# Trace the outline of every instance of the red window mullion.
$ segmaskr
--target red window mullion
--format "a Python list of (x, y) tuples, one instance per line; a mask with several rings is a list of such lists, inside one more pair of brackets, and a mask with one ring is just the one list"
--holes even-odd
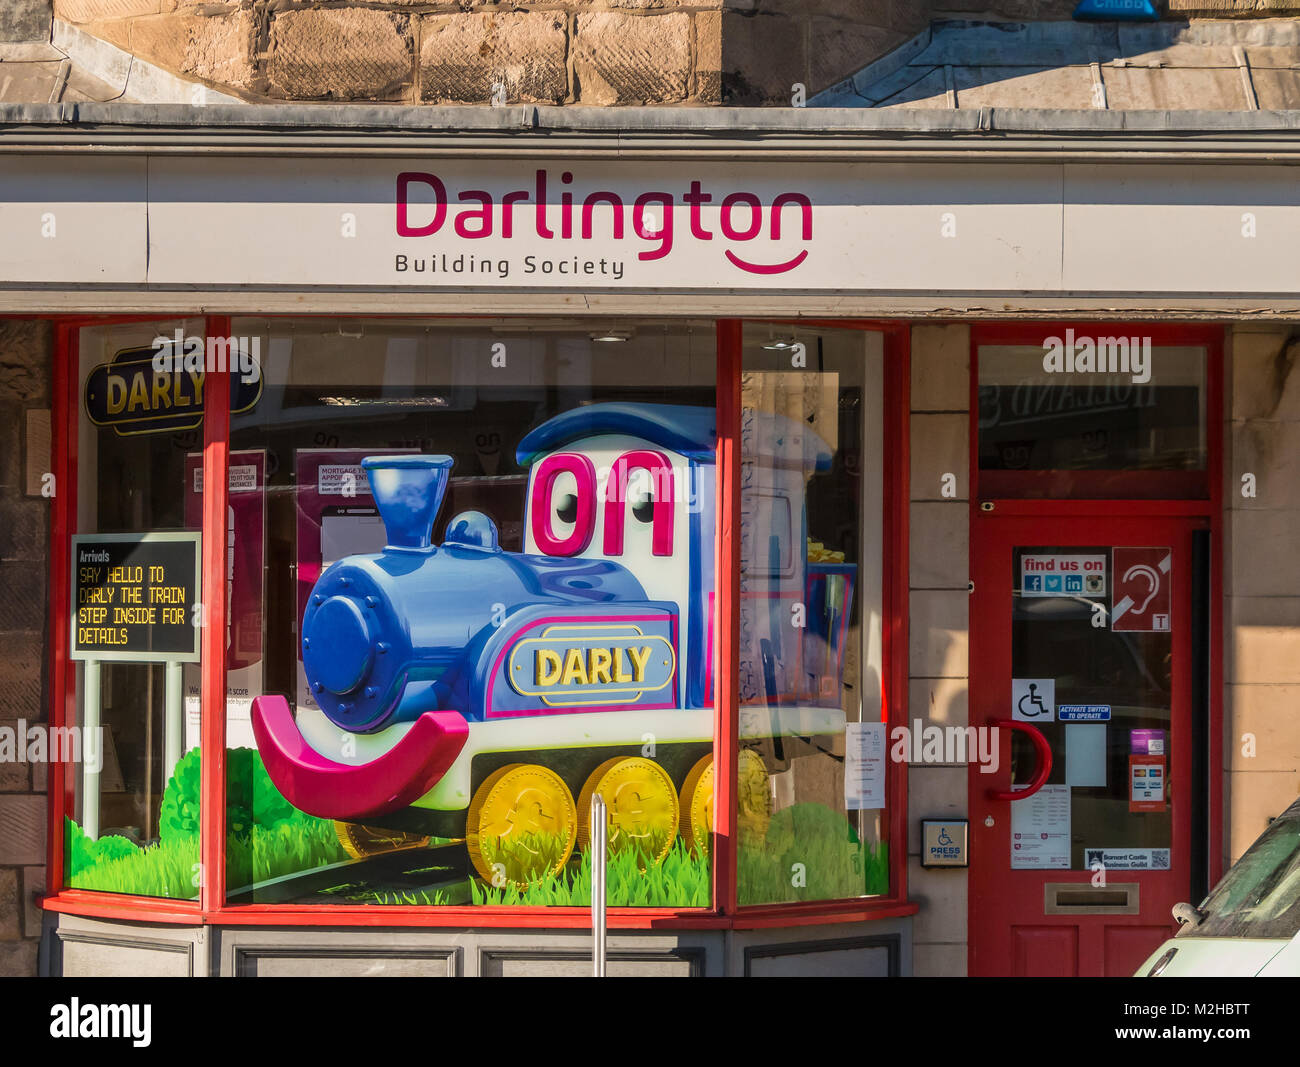
[[(887, 618), (882, 630), (883, 677), (882, 712), (887, 738), (894, 725), (907, 725), (909, 686), (908, 630), (910, 586), (910, 326), (903, 325), (885, 331), (883, 449), (884, 455), (883, 518), (885, 555), (882, 578), (882, 606)], [(889, 853), (889, 898), (901, 901), (906, 899), (908, 888), (908, 816), (909, 764), (886, 761), (888, 807), (886, 831)]]
[[(75, 523), (76, 492), (77, 336), (75, 327), (56, 324), (53, 357), (51, 405), (51, 472), (55, 478), (50, 521), (49, 586), (49, 669), (50, 689), (49, 724), (52, 731), (75, 724), (73, 666), (69, 660), (70, 618), (70, 535)], [(47, 784), (49, 820), (47, 828), (46, 869), (46, 893), (57, 893), (64, 885), (64, 819), (75, 811), (72, 778), (64, 761), (58, 760), (49, 763)]]
[[(226, 614), (228, 470), (230, 421), (229, 374), (208, 369), (205, 377), (202, 524), (202, 601), (204, 614), (200, 698), (201, 720), (201, 863), (200, 908), (205, 915), (218, 911), (225, 903), (226, 779)], [(230, 318), (222, 316), (208, 316), (205, 328), (207, 337), (229, 337)]]
[(740, 435), (742, 331), (741, 320), (718, 320), (717, 329), (716, 429), (717, 433), (716, 473), (715, 650), (714, 828), (712, 873), (715, 908), (728, 916), (737, 909), (737, 858), (738, 688), (739, 582), (740, 548)]

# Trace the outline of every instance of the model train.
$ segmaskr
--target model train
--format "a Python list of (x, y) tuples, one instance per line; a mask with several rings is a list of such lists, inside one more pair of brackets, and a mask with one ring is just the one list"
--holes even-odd
[[(518, 446), (518, 462), (529, 469), (522, 553), (503, 551), (492, 519), (474, 510), (450, 519), (441, 545), (432, 544), (432, 530), (454, 464), (451, 456), (379, 455), (362, 462), (389, 541), (381, 553), (346, 557), (325, 570), (311, 593), (300, 628), (303, 666), (318, 708), (291, 709), (282, 697), (258, 697), (252, 719), (257, 744), (273, 782), (302, 811), (347, 823), (465, 839), (474, 869), (485, 879), (523, 883), (560, 868), (586, 839), (589, 797), (600, 791), (609, 807), (611, 849), (636, 848), (648, 865), (663, 858), (679, 832), (694, 849), (708, 849), (712, 825), (715, 412), (711, 408), (605, 403), (582, 407), (553, 418), (527, 434)], [(775, 569), (753, 568), (753, 602), (774, 613), (783, 609), (782, 590), (802, 599), (806, 582), (804, 501), (807, 478), (830, 463), (829, 449), (805, 427), (776, 415), (764, 415), (754, 442), (766, 524), (785, 546)], [(741, 730), (768, 737), (843, 734), (844, 711), (818, 705), (814, 685), (811, 699), (792, 702), (772, 692), (771, 712)], [(751, 655), (793, 660), (799, 636), (784, 654), (767, 640)], [(755, 628), (781, 637), (776, 615)]]

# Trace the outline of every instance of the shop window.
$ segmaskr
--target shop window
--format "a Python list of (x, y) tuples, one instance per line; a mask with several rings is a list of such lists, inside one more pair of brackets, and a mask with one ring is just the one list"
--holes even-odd
[[(203, 319), (87, 328), (79, 331), (78, 475), (72, 545), (70, 622), (76, 720), (64, 735), (74, 805), (65, 814), (65, 881), (70, 887), (171, 898), (196, 899), (199, 885), (199, 641), (203, 624), (200, 590), (200, 513), (185, 490), (200, 477), (205, 374), (202, 360), (184, 364), (184, 339), (204, 337)], [(246, 390), (233, 399), (236, 407), (253, 395)]]
[(609, 904), (706, 908), (711, 902), (716, 341), (712, 325), (626, 323), (607, 329), (549, 323), (402, 324), (236, 319), (231, 330), (258, 359), (265, 386), (257, 405), (231, 416), (231, 636), (227, 681), (228, 810), (241, 813), (226, 842), (229, 903), (585, 906), (590, 900), (589, 808), (598, 790), (610, 808)]
[(883, 344), (881, 334), (854, 330), (798, 330), (754, 325), (745, 329), (742, 371), (738, 813), (737, 899), (741, 905), (851, 898), (887, 893), (889, 878), (885, 780), (887, 746), (882, 711)]
[(1037, 330), (1031, 342), (1026, 328), (1018, 328), (1012, 343), (978, 343), (978, 457), (980, 496), (1107, 497), (1206, 496), (1208, 346), (1162, 343), (1162, 335), (1140, 326), (1098, 326)]

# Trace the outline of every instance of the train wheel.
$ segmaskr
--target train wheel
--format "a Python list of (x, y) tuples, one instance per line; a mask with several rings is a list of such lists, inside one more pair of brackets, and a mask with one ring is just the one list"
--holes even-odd
[(408, 848), (427, 847), (430, 837), (339, 821), (334, 821), (334, 829), (337, 837), (344, 850), (355, 860)]
[(712, 754), (703, 757), (694, 765), (684, 780), (680, 795), (682, 834), (691, 850), (702, 857), (710, 853), (714, 805), (714, 767)]
[(752, 749), (742, 748), (738, 754), (738, 778), (737, 787), (739, 829), (742, 835), (762, 841), (765, 837), (771, 820), (771, 791), (767, 768), (760, 754)]
[(477, 788), (468, 812), (466, 845), (472, 865), (482, 878), (498, 888), (511, 883), (524, 887), (561, 870), (573, 852), (578, 826), (577, 809), (570, 789), (554, 771), (540, 765), (512, 764), (495, 771)]
[(608, 848), (611, 855), (634, 850), (641, 868), (659, 864), (670, 850), (678, 830), (679, 812), (677, 792), (668, 773), (655, 762), (641, 757), (615, 757), (601, 764), (589, 777), (581, 792), (578, 806), (582, 814), (578, 830), (579, 847), (585, 851), (589, 845), (591, 797), (599, 791), (607, 805), (609, 820)]

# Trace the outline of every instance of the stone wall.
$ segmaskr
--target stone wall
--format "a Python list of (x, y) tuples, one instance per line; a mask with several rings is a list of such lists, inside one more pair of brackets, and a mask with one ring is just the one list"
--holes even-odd
[[(1230, 332), (1225, 478), (1225, 608), (1224, 687), (1225, 857), (1230, 862), (1237, 859), (1274, 817), (1300, 796), (1300, 558), (1294, 550), (1300, 519), (1300, 331), (1276, 327), (1257, 329), (1238, 327)], [(1243, 475), (1254, 475), (1253, 496), (1243, 495)]]
[[(34, 411), (43, 423), (50, 405), (52, 331), (48, 323), (0, 319), (0, 590), (0, 712), (0, 726), (16, 731), (19, 719), (29, 724), (46, 721), (46, 615), (50, 501), (40, 495), (39, 480), (29, 485), (28, 467), (46, 472), (50, 465), (47, 451), (29, 457), (28, 413)], [(42, 917), (33, 897), (44, 885), (46, 814), (46, 768), (6, 756), (0, 762), (0, 975), (35, 975)]]
[(790, 105), (799, 94), (809, 97), (878, 58), (926, 25), (928, 0), (368, 0), (364, 4), (347, 0), (53, 0), (56, 17), (177, 74), (258, 100), (379, 101), (417, 103), (583, 105)]
[(51, 0), (5, 0), (0, 5), (0, 44), (19, 43), (49, 39), (52, 15)]
[[(969, 326), (918, 325), (911, 330), (911, 434), (910, 519), (909, 721), (942, 727), (968, 727), (969, 633)], [(924, 818), (968, 816), (968, 765), (926, 763), (909, 767), (908, 895), (922, 904), (913, 927), (913, 970), (917, 976), (964, 976), (967, 971), (967, 871), (960, 869), (925, 869), (920, 866), (919, 822)], [(942, 477), (956, 475), (956, 497), (942, 496)]]

